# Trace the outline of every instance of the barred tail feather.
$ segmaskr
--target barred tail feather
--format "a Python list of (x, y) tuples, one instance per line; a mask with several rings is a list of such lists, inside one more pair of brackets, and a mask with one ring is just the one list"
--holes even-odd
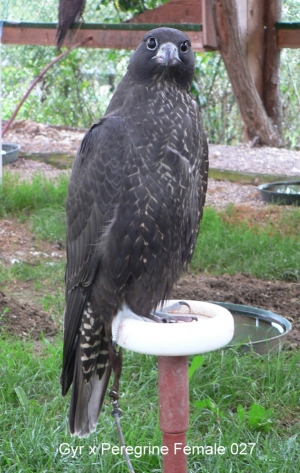
[(109, 363), (106, 367), (100, 379), (98, 373), (95, 371), (87, 383), (84, 377), (81, 361), (79, 357), (80, 350), (77, 350), (74, 375), (69, 414), (69, 419), (70, 431), (72, 435), (76, 435), (80, 437), (85, 437), (95, 430), (103, 402), (110, 376), (111, 372), (111, 367)]

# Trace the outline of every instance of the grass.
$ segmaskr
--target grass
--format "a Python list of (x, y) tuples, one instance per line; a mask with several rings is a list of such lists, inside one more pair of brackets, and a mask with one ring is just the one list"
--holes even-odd
[[(283, 352), (278, 355), (260, 357), (255, 354), (239, 355), (231, 349), (205, 355), (203, 364), (192, 376), (190, 382), (190, 398), (191, 408), (188, 444), (192, 449), (188, 457), (189, 472), (287, 472), (299, 471), (300, 466), (299, 449), (299, 398), (300, 383), (298, 374), (300, 361), (300, 353)], [(122, 455), (104, 451), (101, 455), (101, 449), (119, 445), (117, 435), (107, 400), (101, 416), (97, 432), (86, 439), (70, 438), (67, 426), (67, 415), (69, 395), (65, 399), (60, 396), (59, 376), (62, 345), (58, 339), (53, 345), (44, 340), (38, 353), (34, 344), (3, 338), (0, 342), (0, 401), (3, 414), (0, 419), (1, 442), (0, 447), (0, 470), (7, 473), (34, 472), (91, 472), (95, 471), (126, 472)], [(161, 455), (147, 453), (140, 456), (140, 447), (161, 445), (161, 436), (158, 425), (157, 372), (157, 359), (153, 357), (126, 352), (121, 385), (121, 404), (124, 414), (122, 421), (126, 444), (137, 449), (131, 457), (136, 473), (155, 472), (161, 471)], [(224, 447), (224, 454), (210, 452), (214, 445)]]
[(66, 228), (65, 213), (65, 209), (64, 205), (55, 204), (50, 207), (41, 208), (36, 210), (32, 215), (30, 219), (31, 225), (32, 230), (36, 237), (42, 240), (47, 240), (53, 242), (65, 242)]
[[(282, 209), (278, 224), (274, 226), (270, 217), (268, 225), (266, 220), (253, 222), (249, 227), (249, 221), (244, 219), (231, 221), (230, 216), (230, 208), (225, 215), (210, 208), (205, 208), (202, 225), (191, 265), (191, 269), (195, 271), (205, 271), (216, 274), (223, 274), (246, 273), (256, 278), (273, 279), (296, 281), (300, 280), (299, 261), (300, 253), (299, 224), (300, 209)], [(291, 234), (286, 235), (283, 230), (284, 226), (290, 229)], [(287, 213), (290, 219), (287, 223)], [(293, 233), (290, 228), (294, 228)]]
[(68, 175), (62, 174), (55, 180), (47, 179), (42, 175), (37, 174), (33, 176), (31, 181), (23, 180), (15, 174), (5, 172), (3, 175), (2, 184), (0, 187), (0, 218), (12, 214), (16, 215), (20, 218), (25, 218), (32, 212), (49, 207), (58, 206), (64, 207), (68, 183)]

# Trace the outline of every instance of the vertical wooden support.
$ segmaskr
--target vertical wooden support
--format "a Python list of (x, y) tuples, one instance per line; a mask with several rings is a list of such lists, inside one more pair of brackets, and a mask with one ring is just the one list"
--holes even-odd
[(247, 38), (248, 38), (247, 34), (248, 24), (247, 25), (248, 20), (248, 16), (247, 12), (248, 6), (248, 0), (241, 0), (237, 1), (235, 0), (235, 4), (237, 12), (238, 21), (238, 25), (240, 34), (240, 39), (246, 53), (247, 47)]
[(280, 91), (280, 79), (279, 75), (280, 61), (280, 51), (277, 39), (277, 31), (275, 28), (275, 23), (281, 19), (282, 0), (265, 0), (265, 10), (264, 14), (265, 30), (265, 53), (264, 57), (263, 84), (263, 102), (267, 113), (277, 128), (280, 135), (281, 135)]
[(264, 56), (264, 2), (260, 0), (248, 0), (247, 11), (247, 55), (250, 72), (259, 96), (260, 96), (263, 101), (264, 78), (263, 80)]
[(236, 99), (244, 122), (247, 128), (248, 138), (257, 143), (270, 146), (279, 146), (281, 142), (277, 129), (268, 116), (256, 88), (250, 72), (248, 60), (245, 51), (245, 47), (241, 38), (239, 16), (237, 12), (237, 0), (213, 0), (214, 7), (213, 9), (219, 49), (222, 55), (232, 86), (233, 91)]
[(203, 46), (206, 51), (214, 50), (218, 49), (216, 33), (213, 16), (213, 8), (211, 0), (202, 0), (202, 8), (203, 40)]
[(163, 455), (163, 473), (187, 473), (187, 456), (184, 451), (186, 444), (186, 435), (189, 425), (189, 398), (188, 375), (188, 356), (171, 356), (173, 357), (160, 356), (158, 359), (158, 377), (159, 399), (159, 410), (160, 428), (162, 432), (162, 445), (167, 448), (167, 453)]
[(236, 0), (241, 37), (246, 53), (250, 74), (263, 104), (268, 117), (270, 118), (281, 136), (280, 100), (279, 77), (280, 55), (277, 38), (277, 32), (275, 28), (275, 24), (280, 18), (281, 14), (282, 0)]

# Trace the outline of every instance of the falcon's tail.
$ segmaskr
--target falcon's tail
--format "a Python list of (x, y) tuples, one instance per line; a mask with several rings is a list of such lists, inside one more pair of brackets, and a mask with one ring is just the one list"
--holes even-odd
[(95, 373), (92, 376), (88, 382), (86, 382), (83, 375), (82, 366), (80, 362), (76, 364), (74, 376), (69, 414), (69, 422), (71, 434), (81, 437), (87, 436), (96, 429), (97, 423), (103, 402), (111, 372), (111, 368), (110, 365), (107, 366), (101, 378)]
[(109, 360), (108, 347), (108, 342), (107, 337), (103, 336), (95, 343), (96, 347), (91, 344), (88, 348), (85, 344), (78, 344), (75, 363), (71, 398), (69, 414), (69, 422), (71, 434), (83, 437), (88, 435), (95, 430), (106, 392), (111, 372), (111, 365)]

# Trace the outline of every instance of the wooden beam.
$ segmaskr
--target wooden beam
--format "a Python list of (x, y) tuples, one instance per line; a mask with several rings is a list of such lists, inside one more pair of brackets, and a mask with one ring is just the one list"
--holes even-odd
[[(138, 30), (148, 30), (156, 28), (165, 26), (165, 23), (131, 23), (127, 22), (123, 23), (91, 23), (75, 22), (71, 24), (70, 29), (73, 30), (81, 29), (84, 30), (115, 30), (119, 31)], [(25, 22), (3, 21), (4, 27), (26, 28), (37, 29), (51, 29), (55, 30), (57, 26), (57, 23), (53, 23), (45, 22), (47, 23), (37, 22)], [(184, 23), (168, 23), (169, 27), (175, 28), (183, 30), (185, 29), (189, 31), (202, 31), (202, 24), (198, 23)]]
[(144, 12), (135, 16), (126, 23), (162, 23), (166, 24), (173, 23), (197, 23), (202, 24), (203, 19), (202, 15), (201, 0), (171, 0), (168, 2), (158, 7)]
[(281, 48), (291, 48), (293, 49), (300, 48), (300, 29), (280, 29), (277, 31), (278, 47)]
[(274, 24), (277, 31), (277, 39), (279, 48), (300, 48), (300, 22), (286, 22), (278, 21)]
[[(94, 39), (88, 42), (85, 47), (109, 49), (135, 49), (140, 42), (146, 31), (150, 30), (157, 26), (152, 24), (134, 25), (123, 24), (124, 30), (116, 29), (107, 29), (108, 25), (106, 24), (104, 29), (89, 29), (88, 24), (84, 24), (82, 28), (74, 27), (68, 32), (64, 45), (69, 47), (91, 35)], [(19, 24), (10, 25), (6, 22), (4, 25), (2, 39), (3, 44), (12, 44), (33, 45), (52, 46), (56, 46), (56, 24), (39, 26), (36, 24), (34, 26), (29, 26), (23, 23)], [(190, 37), (194, 51), (203, 51), (203, 40), (202, 25), (194, 25), (196, 30), (196, 26), (199, 31), (189, 31), (191, 25), (175, 25), (181, 27), (186, 33)]]
[(288, 22), (279, 20), (281, 21), (275, 21), (275, 28), (278, 30), (282, 29), (285, 30), (299, 30), (300, 28), (300, 22)]

